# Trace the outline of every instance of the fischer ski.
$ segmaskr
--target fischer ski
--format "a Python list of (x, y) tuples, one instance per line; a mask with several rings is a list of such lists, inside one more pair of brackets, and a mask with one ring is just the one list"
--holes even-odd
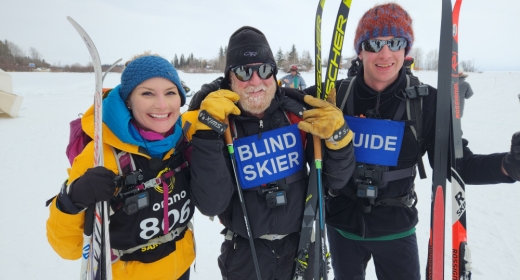
[[(342, 0), (339, 7), (334, 26), (334, 30), (331, 40), (327, 70), (325, 77), (325, 94), (322, 96), (321, 92), (317, 91), (317, 98), (326, 100), (330, 92), (334, 90), (341, 62), (341, 56), (348, 17), (352, 0)], [(319, 142), (320, 150), (319, 148), (320, 167), (317, 171), (318, 180), (318, 211), (316, 221), (315, 266), (314, 264), (314, 279), (327, 279), (328, 269), (328, 262), (330, 255), (327, 250), (326, 240), (325, 221), (324, 190), (322, 186), (321, 169), (321, 158), (322, 154), (321, 149), (322, 141), (316, 138)], [(315, 157), (317, 160), (317, 151), (315, 142)], [(316, 84), (321, 84), (322, 80), (316, 80)]]
[(435, 149), (432, 185), (431, 218), (430, 229), (430, 237), (428, 249), (428, 260), (427, 279), (432, 280), (440, 280), (444, 279), (444, 257), (445, 235), (445, 211), (447, 170), (449, 157), (449, 136), (450, 110), (451, 106), (450, 101), (451, 94), (452, 68), (451, 62), (452, 54), (452, 13), (451, 0), (442, 0), (442, 11), (440, 37), (438, 72), (437, 102), (436, 106)]
[(452, 33), (453, 37), (452, 48), (452, 58), (451, 77), (452, 90), (451, 113), (451, 132), (450, 136), (451, 144), (451, 173), (452, 203), (452, 280), (467, 280), (471, 279), (471, 257), (467, 242), (466, 208), (465, 189), (465, 184), (459, 174), (462, 168), (463, 153), (462, 140), (461, 118), (459, 89), (458, 62), (458, 51), (459, 17), (462, 0), (456, 0), (452, 14)]
[[(299, 279), (303, 279), (310, 260), (309, 258), (309, 254), (311, 247), (313, 231), (313, 223), (316, 218), (316, 210), (318, 198), (318, 175), (317, 164), (311, 164), (311, 169), (309, 175), (309, 180), (304, 208), (302, 224), (301, 228), (297, 254), (294, 265), (293, 280)], [(319, 0), (318, 6), (316, 11), (315, 24), (315, 72), (316, 90), (319, 97), (322, 91), (322, 79), (321, 72), (322, 68), (321, 53), (321, 25), (323, 9), (326, 0)], [(320, 267), (314, 267), (315, 272)], [(321, 250), (321, 243), (318, 248)], [(315, 243), (320, 242), (316, 239)]]
[[(111, 252), (109, 230), (109, 213), (108, 202), (99, 202), (94, 206), (88, 207), (85, 217), (84, 238), (80, 279), (104, 280), (108, 280), (112, 279), (111, 256)], [(83, 28), (75, 21), (70, 17), (66, 17), (82, 38), (90, 53), (94, 69), (96, 89), (94, 99), (94, 166), (103, 166), (104, 162), (103, 154), (102, 131), (102, 73), (100, 57), (92, 40)]]
[[(326, 76), (325, 87), (325, 94), (322, 99), (326, 100), (330, 92), (335, 86), (341, 63), (341, 55), (343, 46), (346, 27), (351, 4), (352, 0), (342, 0), (339, 7), (334, 27), (334, 32), (332, 37), (331, 42), (329, 53), (329, 57)], [(322, 96), (318, 95), (318, 99)]]
[[(329, 254), (327, 250), (325, 237), (324, 204), (324, 191), (322, 185), (321, 173), (322, 163), (322, 152), (321, 148), (322, 142), (319, 138), (313, 136), (315, 164), (311, 166), (309, 181), (304, 209), (304, 213), (301, 230), (297, 256), (295, 260), (293, 279), (303, 279), (306, 270), (310, 261), (309, 256), (310, 246), (312, 242), (312, 237), (313, 221), (316, 222), (315, 246), (314, 271), (314, 279), (326, 279), (327, 275)], [(336, 81), (340, 62), (344, 36), (351, 0), (343, 0), (340, 5), (337, 16), (329, 56), (329, 64), (327, 70), (326, 84), (323, 84), (321, 50), (321, 26), (323, 9), (325, 4), (325, 0), (320, 0), (316, 11), (315, 26), (315, 72), (316, 98), (325, 99), (333, 88)], [(327, 85), (326, 90), (326, 94), (322, 95), (324, 85)], [(315, 210), (319, 207), (318, 211)]]

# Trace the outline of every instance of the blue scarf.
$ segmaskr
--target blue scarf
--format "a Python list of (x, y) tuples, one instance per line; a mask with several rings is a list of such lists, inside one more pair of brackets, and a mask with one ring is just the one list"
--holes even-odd
[(175, 147), (175, 145), (182, 136), (182, 121), (180, 115), (174, 126), (173, 133), (161, 140), (155, 141), (150, 141), (143, 138), (131, 122), (133, 118), (125, 103), (121, 98), (119, 93), (121, 85), (117, 85), (103, 101), (103, 121), (108, 127), (122, 142), (142, 147), (153, 157), (158, 157), (162, 159), (165, 153)]

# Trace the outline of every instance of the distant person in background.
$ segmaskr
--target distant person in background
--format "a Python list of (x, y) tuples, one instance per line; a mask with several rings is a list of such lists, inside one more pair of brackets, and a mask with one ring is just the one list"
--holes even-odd
[(304, 89), (306, 88), (306, 84), (304, 80), (298, 71), (298, 67), (296, 65), (292, 65), (290, 68), (289, 74), (285, 76), (281, 79), (282, 86), (284, 87), (288, 87), (298, 89)]
[(460, 115), (462, 118), (464, 109), (465, 99), (469, 99), (473, 95), (473, 91), (469, 83), (465, 81), (468, 76), (468, 74), (464, 73), (464, 69), (459, 65), (459, 89)]

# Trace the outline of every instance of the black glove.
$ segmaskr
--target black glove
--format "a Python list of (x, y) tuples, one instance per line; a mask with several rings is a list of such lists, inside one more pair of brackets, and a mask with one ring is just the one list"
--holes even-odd
[(114, 196), (116, 189), (116, 184), (114, 180), (116, 174), (104, 167), (98, 166), (87, 170), (86, 172), (68, 187), (68, 195), (65, 187), (63, 188), (58, 197), (59, 208), (63, 211), (72, 214), (76, 214), (84, 208), (101, 201), (109, 201)]
[(197, 91), (191, 99), (188, 109), (189, 111), (198, 110), (199, 110), (202, 102), (206, 97), (209, 93), (216, 91), (220, 89), (221, 82), (223, 79), (223, 77), (218, 77), (218, 78), (211, 82), (207, 84), (204, 84), (199, 91)]
[(508, 176), (517, 181), (520, 181), (520, 132), (516, 132), (512, 137), (511, 144), (511, 150), (507, 153), (502, 162), (503, 169), (506, 171)]

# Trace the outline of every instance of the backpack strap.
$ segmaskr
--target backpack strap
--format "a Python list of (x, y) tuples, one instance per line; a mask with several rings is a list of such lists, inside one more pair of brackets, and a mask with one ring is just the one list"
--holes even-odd
[[(407, 116), (408, 120), (413, 123), (410, 127), (415, 137), (419, 144), (419, 151), (422, 151), (422, 147), (424, 143), (423, 132), (423, 113), (422, 109), (423, 105), (423, 97), (418, 94), (415, 98), (405, 98), (406, 102), (406, 108)], [(406, 75), (407, 81), (407, 88), (412, 87), (417, 91), (417, 86), (422, 84), (416, 76), (410, 75)], [(427, 178), (421, 154), (419, 154), (417, 160), (418, 164), (418, 169), (421, 180)]]
[(111, 149), (116, 159), (118, 170), (119, 175), (129, 174), (129, 173), (134, 171), (136, 170), (136, 166), (133, 158), (131, 154), (127, 152), (123, 151), (116, 150), (114, 147), (110, 146)]
[[(401, 99), (399, 106), (394, 115), (393, 120), (401, 120), (405, 110), (406, 110), (408, 122), (407, 123), (415, 137), (419, 145), (419, 151), (422, 151), (422, 146), (424, 142), (423, 133), (423, 114), (422, 109), (423, 101), (422, 96), (417, 93), (413, 96), (409, 96), (406, 92), (408, 90), (417, 91), (416, 86), (420, 85), (422, 84), (417, 77), (408, 74), (405, 75), (406, 79), (406, 88), (403, 94), (405, 99)], [(417, 158), (417, 163), (419, 174), (421, 179), (425, 179), (426, 175), (422, 158), (420, 153)]]
[[(356, 76), (352, 76), (345, 79), (341, 82), (339, 88), (338, 86), (337, 96), (336, 100), (342, 100), (340, 104), (339, 109), (343, 111), (345, 105), (352, 89)], [(347, 111), (351, 111), (351, 114), (348, 115), (354, 115), (353, 104), (353, 102), (349, 102), (349, 107), (351, 107), (352, 108), (347, 108)], [(340, 96), (345, 95), (342, 97)]]

